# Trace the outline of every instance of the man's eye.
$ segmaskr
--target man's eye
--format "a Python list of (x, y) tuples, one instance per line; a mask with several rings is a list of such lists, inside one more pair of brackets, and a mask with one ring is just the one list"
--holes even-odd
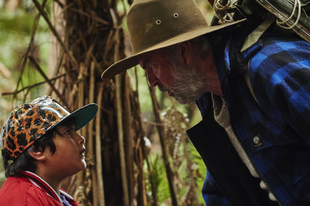
[(154, 65), (152, 64), (148, 64), (142, 69), (147, 70), (153, 70)]

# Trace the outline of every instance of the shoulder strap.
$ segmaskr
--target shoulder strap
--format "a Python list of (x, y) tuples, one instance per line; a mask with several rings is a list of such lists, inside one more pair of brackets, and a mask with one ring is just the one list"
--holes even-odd
[(275, 20), (276, 18), (270, 14), (266, 18), (259, 26), (246, 37), (245, 41), (241, 50), (241, 52), (245, 50), (258, 41), (259, 39), (271, 25)]
[[(244, 77), (247, 85), (252, 95), (257, 103), (258, 103), (258, 102), (254, 94), (253, 89), (251, 85), (249, 76), (249, 72), (248, 70), (245, 74), (244, 72)], [(249, 60), (247, 66), (248, 64), (248, 69), (250, 64), (251, 59)]]
[[(270, 15), (257, 27), (257, 28), (246, 37), (245, 41), (241, 50), (241, 52), (245, 50), (251, 46), (258, 41), (265, 32), (271, 25), (275, 20), (275, 17)], [(244, 77), (247, 85), (252, 95), (256, 101), (258, 104), (258, 102), (254, 94), (253, 89), (250, 83), (249, 74), (249, 67), (251, 59), (252, 58), (250, 58), (247, 63), (247, 72), (244, 73)]]

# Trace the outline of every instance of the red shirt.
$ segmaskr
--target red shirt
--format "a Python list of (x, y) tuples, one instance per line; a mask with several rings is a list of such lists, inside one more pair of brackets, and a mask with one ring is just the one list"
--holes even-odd
[[(38, 176), (33, 173), (29, 172), (22, 172), (22, 177), (9, 177), (2, 186), (0, 190), (0, 198), (1, 206), (62, 206), (64, 205), (58, 194), (43, 180)], [(62, 190), (60, 190), (60, 195), (65, 197), (66, 201), (73, 206), (78, 206), (77, 202), (69, 195)]]

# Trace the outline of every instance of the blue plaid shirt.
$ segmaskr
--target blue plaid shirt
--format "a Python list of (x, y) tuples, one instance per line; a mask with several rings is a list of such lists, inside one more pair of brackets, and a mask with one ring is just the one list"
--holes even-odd
[[(224, 51), (224, 55), (216, 60), (217, 67), (225, 100), (228, 104), (233, 130), (260, 176), (266, 183), (269, 189), (273, 193), (282, 206), (295, 206), (310, 205), (310, 85), (310, 44), (304, 41), (288, 39), (281, 37), (269, 37), (263, 39), (242, 53), (245, 62), (251, 58), (249, 69), (250, 80), (257, 102), (253, 97), (248, 88), (242, 75), (231, 77), (231, 72), (229, 54), (229, 43)], [(207, 205), (226, 206), (231, 205), (221, 192), (208, 170), (203, 191), (203, 196)], [(203, 116), (208, 113), (206, 105), (212, 104), (206, 94), (196, 102)], [(205, 145), (207, 151), (209, 145)]]

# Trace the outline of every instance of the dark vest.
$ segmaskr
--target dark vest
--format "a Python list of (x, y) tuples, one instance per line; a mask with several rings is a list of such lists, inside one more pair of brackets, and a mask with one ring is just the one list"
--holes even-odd
[[(261, 180), (252, 176), (247, 168), (240, 158), (227, 135), (226, 131), (214, 120), (212, 104), (208, 104), (208, 112), (200, 123), (187, 131), (188, 135), (205, 163), (208, 170), (216, 182), (219, 188), (228, 201), (235, 206), (279, 206), (279, 204), (270, 200), (268, 196), (268, 192), (260, 188), (259, 184)], [(211, 97), (209, 97), (210, 101), (211, 103)]]

